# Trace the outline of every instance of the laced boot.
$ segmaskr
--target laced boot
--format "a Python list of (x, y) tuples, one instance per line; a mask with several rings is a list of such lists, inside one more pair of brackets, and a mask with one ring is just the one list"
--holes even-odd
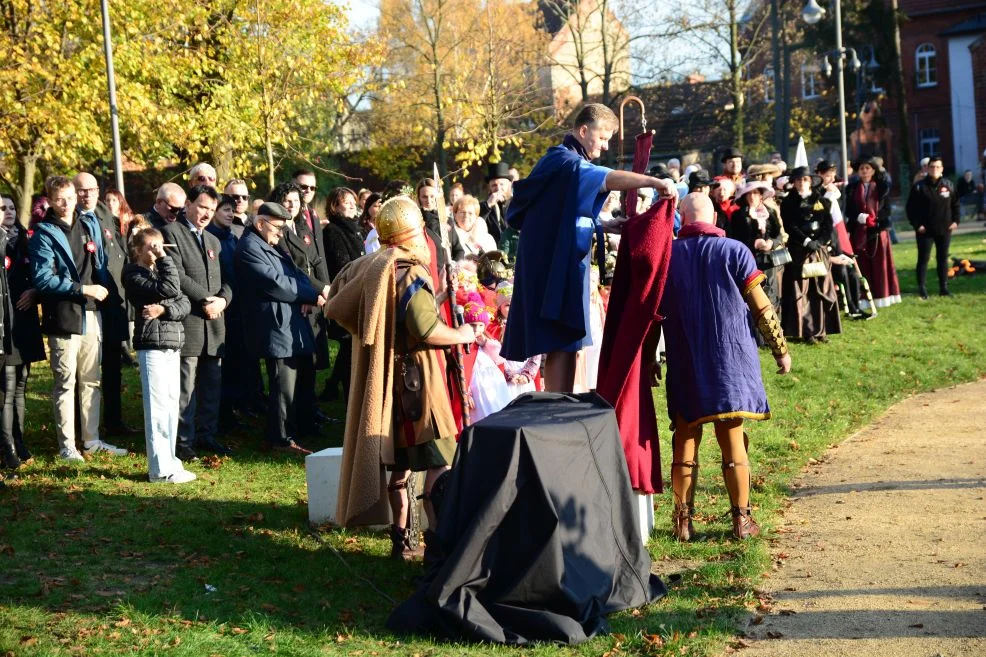
[[(676, 540), (686, 542), (695, 537), (695, 532), (692, 522), (694, 514), (694, 497), (697, 484), (697, 473), (698, 465), (697, 461), (672, 462), (672, 471), (676, 468), (683, 470), (680, 474), (681, 480), (691, 479), (690, 483), (684, 486), (687, 492), (684, 497), (677, 490), (673, 490), (675, 502), (672, 519), (672, 532)], [(674, 484), (674, 476), (672, 478)]]
[(733, 506), (731, 509), (733, 529), (732, 532), (734, 537), (741, 540), (758, 536), (761, 530), (759, 525), (753, 518), (751, 514), (751, 507), (741, 507)]
[(392, 543), (392, 547), (390, 555), (391, 559), (406, 561), (412, 559), (412, 549), (410, 543), (410, 531), (406, 528), (399, 527), (396, 525), (391, 525), (390, 536)]

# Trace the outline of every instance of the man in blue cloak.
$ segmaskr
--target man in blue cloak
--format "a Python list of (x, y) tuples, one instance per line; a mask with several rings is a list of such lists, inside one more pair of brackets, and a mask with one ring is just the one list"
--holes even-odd
[(528, 177), (515, 183), (513, 199), (507, 211), (507, 224), (521, 232), (515, 268), (514, 292), (502, 350), (504, 358), (521, 361), (538, 354), (546, 354), (545, 371), (546, 390), (557, 392), (571, 392), (574, 388), (577, 352), (592, 343), (589, 333), (589, 286), (590, 252), (593, 234), (601, 233), (598, 215), (608, 192), (654, 187), (664, 199), (677, 194), (673, 182), (628, 171), (614, 170), (590, 163), (605, 150), (618, 126), (616, 115), (603, 104), (587, 104), (577, 115), (572, 130), (560, 145), (552, 147), (538, 162)]

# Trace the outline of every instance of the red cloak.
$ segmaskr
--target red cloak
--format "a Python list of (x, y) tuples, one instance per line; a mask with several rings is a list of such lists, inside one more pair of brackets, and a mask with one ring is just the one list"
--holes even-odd
[[(624, 224), (608, 306), (599, 365), (597, 392), (614, 406), (627, 461), (632, 488), (642, 493), (663, 492), (656, 414), (650, 382), (650, 367), (645, 366), (654, 360), (654, 353), (645, 354), (645, 345), (656, 347), (656, 340), (647, 341), (648, 335), (655, 336), (662, 318), (658, 312), (668, 272), (673, 230), (674, 203), (663, 199), (639, 216), (633, 207), (628, 207), (628, 221)], [(652, 135), (638, 135), (633, 169), (643, 171), (649, 158)], [(630, 191), (627, 198), (636, 199), (635, 191)]]

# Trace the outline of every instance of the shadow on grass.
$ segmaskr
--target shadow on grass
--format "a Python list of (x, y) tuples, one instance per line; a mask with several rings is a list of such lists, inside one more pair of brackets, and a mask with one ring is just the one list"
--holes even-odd
[[(35, 485), (29, 480), (0, 491), (0, 569), (3, 573), (0, 605), (104, 616), (123, 606), (150, 617), (187, 619), (243, 626), (259, 621), (271, 627), (316, 634), (354, 631), (372, 638), (393, 639), (383, 625), (393, 606), (410, 596), (422, 571), (420, 563), (404, 564), (388, 559), (389, 541), (384, 533), (335, 529), (315, 535), (308, 530), (305, 506), (197, 498), (206, 481), (183, 486), (144, 484), (138, 475), (122, 477), (119, 472), (91, 465), (85, 472), (90, 477), (107, 476), (105, 487), (117, 487), (119, 492), (95, 490), (90, 480), (79, 488), (64, 481), (77, 478), (81, 470), (65, 466), (46, 472), (47, 485)], [(710, 624), (693, 610), (673, 608), (674, 588), (668, 599), (638, 612), (622, 612), (611, 619), (613, 631), (629, 635), (660, 632), (662, 626), (686, 633)], [(716, 609), (716, 615), (724, 619), (744, 610), (740, 607)], [(710, 589), (708, 594), (719, 597), (727, 592)]]

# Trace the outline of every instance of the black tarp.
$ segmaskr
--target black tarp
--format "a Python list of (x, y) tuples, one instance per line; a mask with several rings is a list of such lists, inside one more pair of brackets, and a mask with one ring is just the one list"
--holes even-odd
[(386, 625), (395, 632), (436, 635), (453, 639), (523, 644), (533, 641), (555, 641), (574, 644), (609, 630), (605, 615), (654, 601), (667, 593), (660, 579), (650, 573), (651, 561), (640, 539), (635, 498), (630, 484), (614, 411), (596, 394), (574, 395), (530, 393), (466, 430), (460, 441), (439, 515), (438, 539), (448, 552), (445, 560), (429, 569), (419, 589), (393, 612)]

